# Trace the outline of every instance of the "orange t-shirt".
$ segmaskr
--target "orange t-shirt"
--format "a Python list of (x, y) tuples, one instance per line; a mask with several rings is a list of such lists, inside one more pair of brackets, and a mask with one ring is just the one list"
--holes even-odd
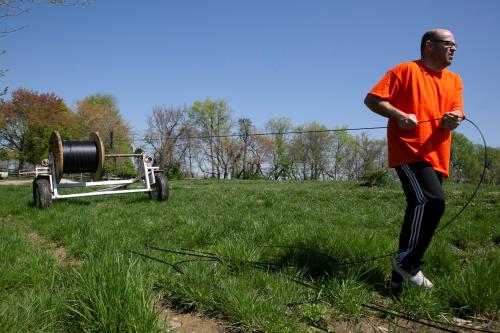
[(447, 112), (459, 110), (463, 113), (463, 103), (462, 94), (463, 88), (460, 76), (446, 69), (436, 72), (428, 68), (419, 60), (403, 63), (388, 71), (369, 93), (389, 102), (398, 109), (409, 114), (414, 114), (419, 122), (424, 121), (415, 128), (410, 130), (400, 128), (395, 120), (389, 118), (387, 134), (389, 167), (393, 167), (419, 161), (428, 161), (436, 170), (448, 178), (451, 141), (451, 132), (440, 127), (440, 119)]

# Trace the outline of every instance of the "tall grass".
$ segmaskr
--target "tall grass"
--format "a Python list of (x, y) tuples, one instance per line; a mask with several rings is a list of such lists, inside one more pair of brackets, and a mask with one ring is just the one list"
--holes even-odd
[(492, 252), (480, 251), (477, 255), (476, 260), (465, 266), (463, 270), (456, 274), (449, 275), (447, 280), (443, 287), (443, 294), (448, 297), (448, 302), (455, 312), (461, 315), (483, 315), (492, 318), (498, 318), (500, 301), (500, 269), (498, 253)]
[[(171, 195), (167, 203), (153, 202), (144, 194), (82, 198), (55, 202), (51, 209), (39, 211), (30, 206), (30, 187), (0, 187), (2, 217), (23, 225), (66, 248), (69, 254), (83, 260), (85, 264), (60, 280), (67, 291), (64, 295), (66, 310), (57, 310), (65, 320), (62, 327), (88, 331), (154, 331), (157, 327), (152, 293), (158, 293), (170, 306), (227, 320), (241, 327), (269, 332), (305, 332), (308, 325), (326, 326), (326, 322), (340, 318), (361, 318), (371, 315), (361, 305), (379, 300), (393, 309), (425, 318), (480, 315), (498, 322), (499, 233), (498, 187), (483, 187), (471, 206), (451, 225), (436, 235), (426, 256), (425, 274), (434, 282), (435, 290), (431, 292), (405, 287), (399, 299), (390, 298), (385, 288), (390, 274), (390, 257), (355, 265), (345, 264), (395, 251), (405, 203), (399, 183), (389, 184), (383, 187), (366, 188), (350, 182), (174, 181), (170, 185)], [(464, 204), (474, 187), (446, 183), (447, 207), (443, 223), (449, 220)]]
[(10, 225), (5, 218), (0, 218), (0, 332), (55, 332), (64, 330), (66, 285), (64, 281), (66, 277), (65, 272), (57, 267), (55, 260), (38, 249), (29, 241), (24, 233), (17, 229), (15, 225)]
[(87, 332), (154, 332), (158, 330), (158, 315), (154, 309), (154, 299), (150, 285), (138, 266), (137, 261), (126, 257), (122, 254), (114, 252), (96, 259), (89, 259), (86, 265), (86, 269), (76, 274), (74, 284), (79, 286), (72, 293), (69, 303), (70, 316), (73, 321), (77, 330)]

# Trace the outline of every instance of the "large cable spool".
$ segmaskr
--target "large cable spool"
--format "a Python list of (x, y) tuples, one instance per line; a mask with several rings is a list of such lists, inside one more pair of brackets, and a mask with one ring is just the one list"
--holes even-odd
[(91, 132), (89, 136), (89, 141), (62, 141), (59, 133), (55, 130), (51, 135), (49, 143), (49, 152), (52, 156), (54, 163), (56, 183), (59, 183), (62, 178), (63, 173), (69, 174), (76, 173), (91, 173), (92, 178), (95, 182), (102, 178), (104, 171), (104, 159), (105, 155), (104, 146), (98, 132)]

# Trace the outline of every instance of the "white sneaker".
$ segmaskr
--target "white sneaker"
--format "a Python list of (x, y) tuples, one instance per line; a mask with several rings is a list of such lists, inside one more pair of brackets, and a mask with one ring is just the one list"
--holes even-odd
[(413, 275), (408, 272), (404, 270), (396, 263), (396, 259), (393, 259), (392, 264), (392, 268), (398, 273), (402, 276), (405, 281), (408, 281), (417, 286), (422, 287), (429, 289), (433, 289), (433, 285), (432, 282), (427, 279), (423, 274), (422, 271), (418, 271), (415, 275)]

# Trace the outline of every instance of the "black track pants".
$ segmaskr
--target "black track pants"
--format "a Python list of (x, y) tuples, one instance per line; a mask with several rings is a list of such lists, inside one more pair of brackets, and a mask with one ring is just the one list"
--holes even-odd
[(434, 170), (430, 164), (426, 162), (417, 162), (415, 163), (407, 164), (396, 167), (396, 171), (401, 181), (407, 202), (407, 206), (399, 240), (399, 250), (396, 259), (396, 263), (406, 271), (414, 274), (418, 272), (423, 265), (423, 256), (431, 241), (433, 235), (445, 210), (445, 200), (442, 185), (442, 175)]

